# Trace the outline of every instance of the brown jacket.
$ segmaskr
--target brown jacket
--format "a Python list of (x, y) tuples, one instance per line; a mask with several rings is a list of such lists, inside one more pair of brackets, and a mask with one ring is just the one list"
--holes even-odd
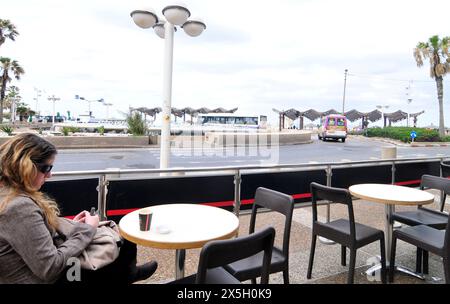
[[(18, 196), (12, 200), (0, 214), (0, 284), (15, 283), (53, 283), (60, 277), (67, 266), (68, 259), (72, 257), (78, 257), (86, 247), (93, 239), (96, 229), (89, 225), (82, 223), (78, 223), (60, 246), (55, 246), (53, 238), (57, 235), (50, 228), (42, 211), (28, 196)], [(5, 199), (0, 196), (0, 200)]]
[[(82, 252), (79, 257), (82, 269), (96, 270), (113, 262), (119, 255), (119, 245), (122, 241), (116, 223), (112, 221), (102, 221), (99, 225), (93, 238), (89, 245)], [(58, 234), (58, 238), (55, 238), (55, 243), (58, 245), (63, 242), (67, 236), (72, 234), (74, 229), (77, 229), (77, 222), (64, 218), (59, 218), (59, 226), (57, 230)]]

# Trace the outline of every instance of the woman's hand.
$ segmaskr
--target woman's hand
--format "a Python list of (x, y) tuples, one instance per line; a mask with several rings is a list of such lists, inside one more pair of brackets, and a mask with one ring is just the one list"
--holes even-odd
[(84, 223), (85, 223), (94, 227), (95, 228), (97, 228), (99, 224), (99, 216), (97, 215), (90, 215), (90, 213), (86, 211), (86, 213), (84, 219)]
[(73, 220), (77, 222), (83, 222), (84, 224), (85, 220), (86, 214), (90, 214), (89, 213), (88, 211), (83, 211), (81, 212), (77, 215), (75, 216)]

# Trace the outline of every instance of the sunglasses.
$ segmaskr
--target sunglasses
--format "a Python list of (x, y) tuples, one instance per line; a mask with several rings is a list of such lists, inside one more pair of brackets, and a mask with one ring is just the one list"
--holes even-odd
[(52, 170), (53, 166), (54, 165), (40, 164), (36, 164), (36, 165), (38, 169), (41, 173), (46, 174), (50, 172)]

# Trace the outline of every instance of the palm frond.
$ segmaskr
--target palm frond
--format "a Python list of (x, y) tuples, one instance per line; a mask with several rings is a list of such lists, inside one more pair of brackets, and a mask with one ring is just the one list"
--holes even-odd
[(435, 69), (436, 71), (436, 76), (442, 76), (446, 73), (446, 69), (444, 64), (440, 63), (438, 64), (437, 64)]
[(432, 46), (434, 50), (440, 49), (439, 48), (439, 40), (440, 40), (438, 35), (433, 35), (435, 36), (430, 37), (429, 40), (430, 45)]
[(6, 40), (6, 38), (11, 39), (9, 40), (15, 41), (15, 37), (19, 35), (15, 25), (10, 22), (10, 20), (8, 20), (0, 19), (0, 45), (2, 45)]
[(423, 61), (421, 51), (417, 48), (415, 48), (413, 54), (416, 61), (418, 67), (421, 67), (423, 65)]
[(435, 78), (435, 74), (433, 66), (431, 66), (430, 69), (430, 77), (434, 79)]

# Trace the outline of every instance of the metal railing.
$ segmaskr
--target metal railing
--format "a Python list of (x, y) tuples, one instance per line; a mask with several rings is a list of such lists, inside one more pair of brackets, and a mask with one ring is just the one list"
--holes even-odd
[[(83, 178), (90, 177), (98, 177), (99, 182), (97, 187), (98, 195), (98, 208), (101, 219), (106, 219), (106, 201), (109, 181), (116, 180), (133, 176), (141, 177), (150, 175), (154, 176), (148, 178), (163, 178), (179, 177), (179, 173), (212, 173), (216, 176), (218, 171), (234, 175), (234, 196), (233, 211), (238, 217), (240, 212), (241, 202), (241, 174), (255, 172), (262, 173), (285, 172), (297, 172), (321, 169), (325, 170), (326, 178), (326, 185), (331, 186), (332, 181), (333, 169), (376, 166), (383, 165), (392, 165), (392, 170), (391, 183), (395, 183), (396, 164), (415, 163), (434, 162), (438, 161), (442, 162), (450, 158), (450, 156), (445, 156), (441, 157), (413, 158), (372, 160), (341, 162), (309, 163), (275, 165), (260, 165), (217, 167), (176, 168), (166, 169), (112, 169), (98, 170), (76, 171), (54, 172), (50, 181), (55, 180), (67, 180), (73, 177)], [(327, 203), (327, 223), (330, 219), (330, 207)], [(159, 174), (157, 177), (153, 174)]]

